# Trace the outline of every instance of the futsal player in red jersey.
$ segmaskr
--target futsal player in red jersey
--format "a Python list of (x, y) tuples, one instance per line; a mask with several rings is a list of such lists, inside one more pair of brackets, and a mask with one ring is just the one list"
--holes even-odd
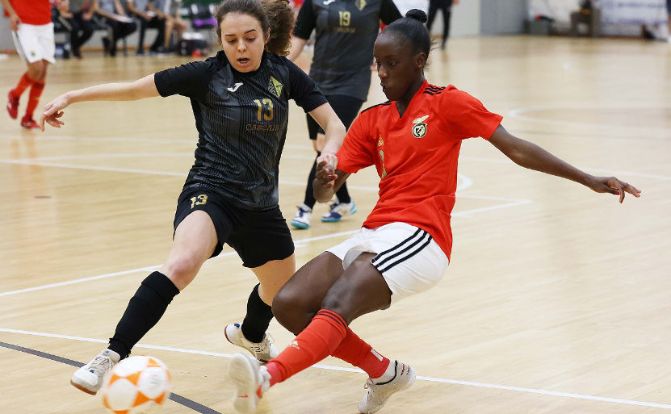
[(454, 204), (457, 179), (457, 162), (461, 140), (472, 137), (483, 137), (518, 165), (578, 182), (597, 192), (616, 194), (623, 201), (626, 193), (639, 197), (639, 189), (614, 177), (595, 177), (575, 168), (534, 144), (511, 135), (501, 125), (502, 116), (490, 112), (475, 98), (453, 86), (441, 87), (428, 84), (423, 73), (430, 48), (429, 34), (423, 24), (427, 19), (423, 11), (410, 10), (405, 17), (390, 24), (376, 39), (374, 54), (382, 87), (389, 101), (363, 111), (353, 123), (337, 156), (337, 171), (332, 162), (320, 161), (314, 185), (317, 201), (326, 202), (350, 174), (374, 164), (380, 177), (379, 200), (360, 231), (349, 239), (323, 253), (302, 267), (274, 298), (272, 309), (277, 320), (297, 336), (290, 346), (264, 366), (246, 355), (236, 355), (231, 363), (230, 375), (237, 388), (236, 409), (242, 412), (254, 412), (258, 401), (269, 388), (331, 355), (360, 368), (369, 375), (364, 396), (358, 408), (361, 413), (377, 412), (392, 394), (411, 385), (415, 379), (415, 371), (408, 364), (386, 358), (352, 332), (348, 325), (359, 316), (378, 310), (386, 309), (402, 298), (429, 289), (441, 279), (448, 265), (452, 243), (450, 216)]
[(1, 0), (5, 11), (10, 16), (12, 35), (17, 51), (26, 62), (28, 67), (27, 71), (23, 74), (15, 88), (9, 91), (8, 95), (7, 110), (12, 119), (18, 118), (19, 100), (24, 91), (30, 87), (28, 104), (24, 115), (21, 120), (21, 126), (27, 129), (40, 128), (33, 118), (34, 109), (38, 106), (39, 100), (45, 85), (48, 63), (55, 63), (54, 55), (55, 51), (53, 24), (51, 20), (51, 5), (49, 0)]

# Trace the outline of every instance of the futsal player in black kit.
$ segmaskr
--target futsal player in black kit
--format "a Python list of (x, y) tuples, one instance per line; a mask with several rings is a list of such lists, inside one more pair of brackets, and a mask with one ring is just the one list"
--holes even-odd
[[(402, 16), (392, 0), (306, 0), (300, 9), (293, 34), (292, 49), (288, 57), (293, 61), (299, 56), (312, 32), (316, 31), (314, 53), (310, 70), (310, 77), (316, 82), (343, 123), (348, 129), (367, 97), (371, 81), (371, 66), (373, 59), (373, 46), (378, 33), (380, 21), (389, 24)], [(312, 210), (316, 202), (313, 193), (312, 183), (315, 177), (315, 162), (309, 173), (303, 204), (299, 205), (291, 224), (296, 229), (309, 229)], [(338, 222), (346, 215), (356, 213), (356, 206), (349, 194), (347, 187), (344, 183), (336, 194), (337, 201), (330, 206), (328, 213), (321, 217), (321, 222)], [(318, 157), (322, 149), (324, 135), (320, 127), (311, 117), (307, 117), (309, 135)]]
[(217, 11), (218, 32), (223, 48), (217, 55), (208, 59), (155, 73), (133, 82), (104, 84), (64, 93), (46, 106), (40, 123), (60, 127), (64, 108), (73, 103), (98, 100), (121, 101), (179, 94), (190, 98), (199, 136), (194, 165), (188, 175), (177, 204), (173, 245), (164, 265), (145, 279), (130, 301), (106, 349), (72, 375), (71, 384), (93, 395), (99, 390), (104, 375), (120, 360), (128, 356), (132, 348), (160, 319), (172, 299), (192, 281), (203, 263), (209, 258), (219, 254), (224, 243), (229, 244), (260, 280), (248, 299), (246, 316), (242, 324), (230, 324), (225, 329), (226, 338), (232, 343), (247, 349), (261, 362), (276, 356), (276, 352), (265, 333), (273, 316), (270, 305), (275, 294), (295, 271), (294, 247), (289, 230), (278, 206), (278, 164), (286, 137), (288, 116), (288, 100), (293, 99), (325, 129), (327, 140), (321, 159), (330, 160), (340, 147), (346, 129), (313, 81), (287, 58), (294, 13), (284, 0), (226, 0)]

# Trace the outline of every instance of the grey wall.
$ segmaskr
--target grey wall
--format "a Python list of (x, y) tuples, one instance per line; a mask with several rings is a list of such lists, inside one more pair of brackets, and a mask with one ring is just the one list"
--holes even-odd
[(524, 32), (524, 22), (528, 15), (528, 9), (527, 0), (481, 0), (480, 13), (481, 29), (480, 33), (484, 35), (515, 34)]
[[(452, 6), (452, 12), (450, 36), (458, 37), (463, 36), (509, 34), (524, 33), (524, 22), (528, 14), (527, 4), (528, 0), (460, 0), (459, 4)], [(442, 33), (443, 23), (440, 11), (432, 28), (432, 35), (438, 36)]]
[(0, 51), (5, 51), (14, 50), (14, 46), (11, 37), (9, 25), (9, 19), (0, 16)]

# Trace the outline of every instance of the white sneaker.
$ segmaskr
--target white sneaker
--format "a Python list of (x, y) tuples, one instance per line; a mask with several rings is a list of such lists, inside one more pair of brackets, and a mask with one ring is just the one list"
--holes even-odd
[(291, 224), (294, 229), (304, 230), (310, 228), (310, 221), (312, 210), (304, 204), (297, 206), (298, 210), (294, 218), (292, 219)]
[(349, 203), (345, 203), (335, 202), (330, 205), (330, 211), (322, 216), (321, 219), (322, 222), (339, 222), (342, 218), (342, 217), (355, 214), (358, 210), (356, 205), (353, 200)]
[(119, 362), (120, 358), (119, 354), (109, 349), (105, 349), (87, 364), (75, 371), (71, 378), (71, 384), (82, 391), (90, 394), (95, 395), (101, 387), (103, 382), (104, 376)]
[(256, 412), (256, 408), (259, 401), (263, 395), (270, 387), (270, 376), (265, 366), (261, 366), (257, 360), (245, 354), (236, 354), (232, 360), (229, 369), (229, 376), (233, 382), (236, 388), (233, 404), (236, 411), (240, 413), (252, 413)]
[(224, 332), (227, 340), (232, 344), (243, 348), (247, 350), (260, 362), (264, 363), (276, 357), (279, 353), (268, 334), (266, 334), (261, 343), (255, 343), (246, 339), (243, 334), (239, 323), (234, 323), (226, 326)]
[(395, 375), (391, 380), (381, 383), (375, 383), (369, 378), (364, 387), (366, 391), (363, 398), (358, 407), (360, 413), (369, 414), (377, 412), (381, 409), (392, 394), (410, 387), (415, 382), (416, 376), (415, 371), (408, 365), (394, 360), (395, 368)]

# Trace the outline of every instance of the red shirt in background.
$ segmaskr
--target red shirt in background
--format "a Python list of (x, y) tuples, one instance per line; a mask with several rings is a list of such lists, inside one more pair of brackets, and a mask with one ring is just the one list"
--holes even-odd
[[(49, 0), (10, 0), (10, 3), (19, 17), (21, 23), (33, 25), (43, 25), (51, 23), (51, 4)], [(4, 15), (8, 15), (6, 11)]]
[(461, 140), (472, 137), (490, 138), (501, 122), (502, 117), (487, 110), (479, 100), (453, 86), (441, 87), (430, 85), (425, 81), (410, 102), (401, 118), (394, 102), (388, 102), (364, 110), (353, 123), (338, 154), (338, 169), (351, 173), (374, 164), (380, 177), (378, 202), (362, 226), (373, 229), (393, 222), (404, 222), (420, 228), (428, 232), (449, 258), (451, 253), (452, 239), (450, 220), (455, 201), (458, 159)]

